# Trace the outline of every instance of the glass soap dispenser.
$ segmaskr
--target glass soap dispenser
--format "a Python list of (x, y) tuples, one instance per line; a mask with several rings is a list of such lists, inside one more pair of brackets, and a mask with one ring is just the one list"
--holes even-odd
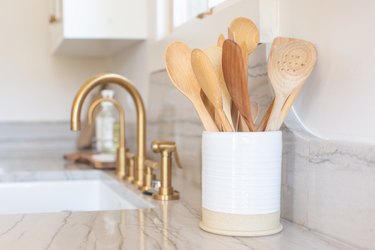
[[(99, 111), (96, 116), (95, 123), (96, 148), (97, 153), (108, 154), (115, 154), (118, 146), (119, 130), (119, 115), (117, 110), (114, 105), (110, 102), (102, 102)], [(109, 89), (105, 89), (101, 91), (101, 95), (103, 98), (114, 99), (114, 91)]]

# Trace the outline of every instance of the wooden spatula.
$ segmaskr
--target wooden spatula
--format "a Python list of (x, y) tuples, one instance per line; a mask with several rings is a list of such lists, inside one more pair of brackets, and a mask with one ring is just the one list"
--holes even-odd
[(241, 49), (239, 45), (230, 39), (226, 39), (223, 44), (223, 48), (222, 61), (224, 77), (228, 90), (237, 109), (245, 120), (247, 126), (252, 132), (256, 131), (252, 118), (250, 107), (250, 98), (248, 92), (247, 74), (244, 69), (244, 64)]

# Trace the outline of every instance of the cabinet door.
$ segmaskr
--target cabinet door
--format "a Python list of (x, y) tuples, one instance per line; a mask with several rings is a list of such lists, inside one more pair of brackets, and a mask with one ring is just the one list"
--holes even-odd
[(146, 0), (63, 0), (63, 15), (64, 37), (69, 38), (94, 39), (141, 39), (146, 38), (147, 24), (147, 7)]

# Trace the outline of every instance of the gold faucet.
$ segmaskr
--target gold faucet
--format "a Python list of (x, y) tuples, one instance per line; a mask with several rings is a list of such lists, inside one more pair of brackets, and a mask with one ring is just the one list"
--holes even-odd
[[(146, 157), (146, 115), (144, 105), (141, 97), (139, 93), (135, 87), (131, 84), (129, 80), (122, 76), (115, 74), (99, 74), (90, 79), (82, 85), (75, 97), (71, 111), (71, 128), (74, 132), (80, 130), (80, 126), (81, 122), (80, 120), (81, 110), (85, 99), (90, 91), (99, 85), (103, 85), (111, 83), (116, 84), (122, 87), (128, 91), (134, 102), (136, 107), (137, 117), (137, 155), (136, 160), (137, 174), (135, 182), (138, 187), (143, 187), (144, 164)], [(125, 151), (124, 153), (120, 155), (125, 155)]]
[(109, 98), (99, 98), (92, 103), (89, 108), (88, 115), (88, 123), (92, 125), (93, 117), (93, 113), (100, 103), (105, 102), (109, 102), (113, 104), (115, 106), (119, 113), (120, 124), (119, 133), (119, 145), (116, 152), (116, 174), (119, 178), (123, 179), (125, 177), (126, 161), (125, 156), (126, 150), (124, 137), (125, 135), (125, 126), (124, 111), (121, 105), (117, 100)]

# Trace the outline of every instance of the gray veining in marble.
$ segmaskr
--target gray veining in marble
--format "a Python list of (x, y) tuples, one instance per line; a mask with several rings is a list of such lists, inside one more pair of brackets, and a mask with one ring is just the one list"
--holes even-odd
[(350, 244), (366, 249), (375, 249), (375, 240), (373, 236), (375, 232), (375, 200), (371, 198), (375, 187), (375, 172), (374, 168), (375, 150), (372, 145), (361, 145), (344, 142), (326, 141), (312, 136), (308, 137), (299, 135), (284, 127), (284, 174), (282, 191), (282, 216), (297, 223)]

